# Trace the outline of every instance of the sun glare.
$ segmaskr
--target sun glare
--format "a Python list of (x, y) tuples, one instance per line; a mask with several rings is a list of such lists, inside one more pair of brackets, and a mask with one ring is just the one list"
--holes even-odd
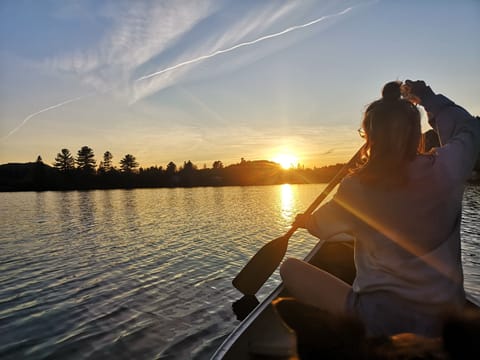
[(297, 166), (298, 164), (298, 159), (296, 156), (289, 154), (279, 154), (273, 158), (273, 161), (279, 164), (284, 169), (289, 169)]

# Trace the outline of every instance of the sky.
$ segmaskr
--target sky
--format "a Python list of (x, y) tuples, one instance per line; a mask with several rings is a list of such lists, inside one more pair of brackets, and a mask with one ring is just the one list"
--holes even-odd
[(111, 151), (115, 166), (127, 154), (133, 154), (141, 167), (165, 166), (172, 160), (178, 167), (188, 160), (201, 168), (219, 160), (228, 165), (245, 160), (276, 160), (281, 154), (291, 156), (292, 165), (319, 167), (348, 161), (363, 142), (357, 133), (365, 106), (379, 97), (382, 86), (390, 80), (424, 79), (435, 92), (444, 94), (475, 115), (480, 115), (480, 0), (376, 0), (370, 1), (282, 0), (158, 0), (154, 1), (100, 0), (0, 0), (0, 163), (36, 161), (39, 154), (45, 163), (52, 164), (58, 152), (67, 147), (74, 156), (83, 145), (92, 148), (98, 165), (105, 151)]

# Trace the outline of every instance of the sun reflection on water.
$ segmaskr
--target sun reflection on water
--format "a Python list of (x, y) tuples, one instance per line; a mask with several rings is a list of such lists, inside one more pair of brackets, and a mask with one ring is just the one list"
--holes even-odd
[(291, 184), (284, 184), (280, 186), (281, 198), (281, 214), (284, 219), (290, 222), (294, 221), (293, 220), (294, 212), (294, 190)]

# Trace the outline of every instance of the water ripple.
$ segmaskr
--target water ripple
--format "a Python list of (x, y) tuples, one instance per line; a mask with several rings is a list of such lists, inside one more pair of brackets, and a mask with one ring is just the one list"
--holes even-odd
[[(0, 223), (1, 244), (0, 259), (0, 359), (133, 359), (207, 359), (229, 331), (238, 323), (230, 307), (241, 295), (231, 284), (231, 280), (260, 247), (288, 231), (296, 213), (304, 211), (322, 189), (323, 185), (289, 186), (95, 191), (81, 192), (1, 193), (0, 217), (4, 220)], [(474, 293), (480, 296), (480, 258), (478, 254), (480, 194), (478, 187), (469, 189), (465, 198), (463, 227), (466, 286)], [(291, 237), (287, 255), (304, 257), (316, 240), (300, 229)], [(276, 287), (280, 280), (277, 271), (258, 293), (260, 300)]]

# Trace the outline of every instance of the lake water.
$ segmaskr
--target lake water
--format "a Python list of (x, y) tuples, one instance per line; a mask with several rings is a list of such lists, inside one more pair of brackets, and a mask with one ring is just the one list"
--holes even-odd
[[(262, 245), (283, 234), (289, 229), (296, 214), (305, 210), (321, 191), (324, 184), (251, 187), (222, 187), (216, 188), (125, 190), (75, 192), (48, 192), (0, 193), (0, 359), (208, 359), (222, 340), (238, 323), (230, 305), (242, 296), (230, 283), (233, 278)], [(468, 187), (464, 203), (463, 252), (467, 290), (480, 299), (480, 187)], [(304, 257), (317, 241), (304, 230), (297, 230), (290, 240), (288, 255)], [(259, 301), (279, 284), (279, 276), (276, 272), (258, 293)]]

